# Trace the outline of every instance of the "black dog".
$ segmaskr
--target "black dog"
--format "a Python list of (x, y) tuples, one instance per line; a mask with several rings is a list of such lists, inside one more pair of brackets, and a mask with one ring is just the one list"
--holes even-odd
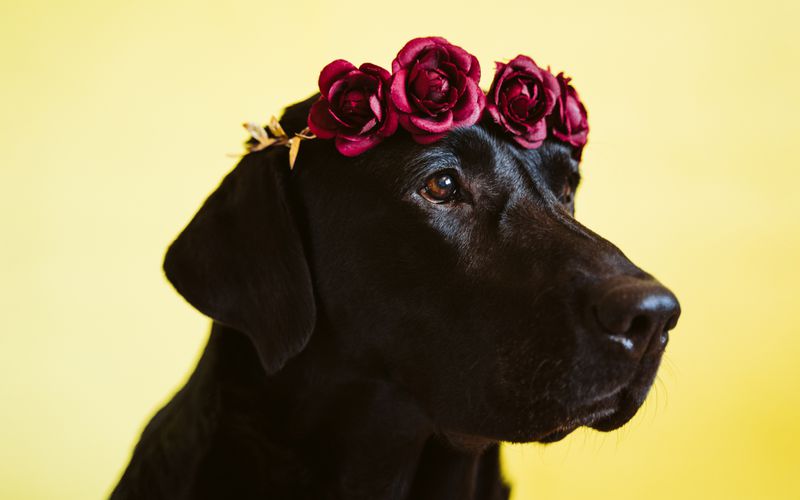
[[(575, 221), (573, 195), (579, 180), (577, 153), (564, 143), (548, 142), (536, 150), (522, 150), (487, 123), (454, 131), (434, 145), (420, 146), (402, 133), (354, 160), (337, 154), (329, 140), (304, 141), (295, 169), (290, 171), (285, 147), (248, 154), (220, 185), (168, 250), (164, 266), (168, 279), (191, 304), (214, 320), (210, 341), (190, 381), (149, 423), (112, 498), (329, 499), (505, 499), (509, 494), (499, 471), (498, 442), (556, 442), (581, 425), (607, 431), (627, 423), (646, 397), (680, 308), (673, 294), (630, 262), (617, 248)], [(281, 121), (290, 134), (303, 129), (312, 99), (289, 108)]]

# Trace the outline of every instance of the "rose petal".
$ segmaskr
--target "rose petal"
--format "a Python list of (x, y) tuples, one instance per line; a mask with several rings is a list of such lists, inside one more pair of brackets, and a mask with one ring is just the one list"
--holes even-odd
[(519, 144), (527, 149), (535, 149), (539, 147), (543, 144), (544, 140), (530, 141), (526, 140), (525, 138), (521, 136), (516, 135), (511, 138)]
[(502, 90), (502, 95), (507, 99), (511, 99), (515, 98), (520, 95), (524, 95), (530, 97), (531, 93), (527, 85), (520, 81), (517, 77), (516, 79), (507, 79), (504, 84)]
[(436, 120), (412, 115), (409, 118), (410, 123), (415, 126), (419, 130), (428, 133), (442, 133), (448, 131), (453, 126), (453, 116), (452, 112), (448, 111), (441, 114)]
[(471, 60), (469, 70), (467, 74), (471, 79), (477, 83), (481, 82), (480, 81), (481, 75), (481, 70), (480, 65), (476, 57), (470, 54)]
[(573, 146), (578, 147), (582, 147), (586, 145), (588, 133), (588, 129), (580, 132), (569, 134), (564, 134), (553, 129), (553, 134), (556, 138)]
[(383, 119), (383, 107), (380, 98), (375, 94), (369, 95), (369, 106), (373, 114), (379, 122)]
[[(472, 81), (462, 72), (455, 73), (455, 78), (453, 81), (451, 78), (451, 85), (456, 89), (459, 96), (463, 94), (465, 90), (468, 81)], [(478, 85), (478, 82), (473, 82), (477, 85)]]
[(358, 135), (365, 135), (378, 124), (378, 120), (374, 118), (365, 123), (358, 132)]
[(469, 73), (473, 63), (474, 57), (470, 55), (470, 54), (459, 46), (451, 45), (448, 48), (448, 52), (450, 56), (450, 60), (461, 70), (465, 73)]
[(407, 97), (406, 84), (407, 71), (403, 69), (394, 74), (391, 81), (390, 92), (390, 99), (393, 105), (400, 111), (404, 113), (410, 113), (413, 111)]
[(343, 91), (348, 87), (347, 83), (344, 78), (340, 78), (340, 79), (333, 81), (328, 88), (327, 92), (322, 94), (325, 97), (331, 102), (336, 103), (339, 95)]
[(543, 143), (547, 136), (547, 128), (543, 119), (539, 122), (532, 127), (531, 127), (527, 133), (521, 136), (515, 137), (515, 140), (520, 144), (529, 149), (538, 148)]
[(448, 41), (440, 37), (421, 37), (413, 39), (406, 43), (402, 49), (398, 53), (395, 59), (392, 63), (392, 72), (396, 73), (401, 69), (406, 67), (416, 60), (419, 53), (426, 48), (437, 45), (449, 45)]
[(307, 120), (308, 125), (314, 135), (322, 139), (330, 139), (336, 136), (336, 132), (338, 128), (337, 124), (331, 117), (329, 113), (329, 106), (324, 97), (320, 97), (311, 107)]
[(430, 144), (439, 140), (447, 134), (412, 134), (412, 139), (416, 142), (420, 144)]
[(462, 70), (461, 70), (455, 65), (447, 61), (443, 61), (435, 70), (445, 78), (452, 84), (457, 84), (459, 76), (462, 78), (466, 78)]
[(573, 146), (578, 150), (574, 154), (579, 158), (587, 140), (589, 128), (585, 108), (579, 98), (577, 92), (570, 84), (571, 79), (564, 76), (563, 72), (558, 74), (555, 78), (559, 85), (560, 95), (555, 105), (554, 111), (548, 118), (548, 124), (554, 137)]
[(511, 99), (508, 104), (509, 118), (510, 118), (519, 123), (524, 124), (527, 120), (531, 100), (524, 96), (520, 95)]
[(412, 80), (409, 89), (413, 94), (421, 99), (427, 97), (430, 89), (430, 85), (429, 76), (424, 72), (420, 72), (414, 80)]
[(543, 72), (541, 79), (546, 101), (545, 112), (545, 116), (551, 113), (555, 105), (561, 94), (561, 89), (556, 79), (548, 72)]
[(447, 60), (448, 54), (444, 48), (440, 46), (434, 46), (427, 49), (420, 53), (421, 56), (416, 63), (416, 66), (426, 70), (431, 70), (439, 67), (442, 63), (442, 62)]
[[(428, 110), (428, 114), (433, 117), (437, 116), (442, 113), (446, 111), (451, 109), (453, 107), (446, 101), (442, 102), (438, 102), (427, 99), (420, 102), (420, 106), (426, 110)], [(420, 114), (416, 113), (418, 115)]]
[(504, 78), (503, 76), (506, 65), (500, 62), (496, 62), (496, 70), (495, 75), (488, 94), (491, 101), (495, 103), (499, 102), (499, 94)]
[[(343, 128), (351, 128), (355, 126), (355, 125), (345, 118), (339, 115), (335, 109), (331, 106), (329, 106), (329, 116), (337, 122), (337, 130)], [(356, 126), (360, 127), (360, 123)]]
[(355, 66), (346, 60), (338, 59), (325, 66), (320, 73), (318, 81), (320, 91), (322, 95), (327, 97), (331, 85), (337, 80), (347, 73), (356, 69)]
[(364, 63), (358, 68), (363, 72), (377, 77), (383, 82), (388, 82), (392, 75), (385, 69), (379, 66), (369, 63)]
[(376, 136), (367, 136), (355, 138), (349, 138), (345, 136), (340, 136), (336, 138), (335, 145), (337, 150), (343, 155), (349, 157), (357, 156), (370, 149), (380, 143), (382, 139)]
[(525, 71), (524, 72), (536, 74), (541, 70), (536, 64), (530, 57), (522, 55), (518, 55), (507, 64), (514, 69)]
[(398, 116), (396, 112), (390, 108), (386, 110), (386, 117), (384, 121), (381, 129), (377, 132), (380, 136), (384, 137), (388, 137), (394, 134), (398, 127)]
[(582, 106), (578, 99), (569, 94), (565, 101), (564, 109), (565, 123), (577, 125), (581, 123), (584, 113)]
[(453, 126), (471, 126), (479, 120), (485, 104), (485, 99), (481, 90), (475, 82), (471, 80), (467, 80), (464, 94), (462, 95), (453, 111)]
[(485, 108), (486, 110), (492, 118), (495, 123), (502, 126), (504, 121), (504, 118), (495, 105), (487, 104)]

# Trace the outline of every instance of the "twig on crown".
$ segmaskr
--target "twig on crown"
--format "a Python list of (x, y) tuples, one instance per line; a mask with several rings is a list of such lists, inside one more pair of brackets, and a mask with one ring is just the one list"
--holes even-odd
[(290, 138), (285, 132), (277, 118), (272, 116), (266, 127), (249, 122), (242, 124), (245, 129), (256, 142), (245, 145), (248, 152), (253, 152), (260, 151), (274, 145), (283, 145), (289, 148), (289, 157), (290, 169), (293, 169), (298, 154), (301, 141), (307, 139), (313, 139), (317, 137), (312, 133), (308, 127), (305, 128)]

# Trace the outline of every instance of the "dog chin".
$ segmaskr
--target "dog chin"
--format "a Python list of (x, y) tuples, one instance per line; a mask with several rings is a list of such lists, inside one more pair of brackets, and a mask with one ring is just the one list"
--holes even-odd
[(610, 407), (602, 409), (597, 409), (586, 414), (580, 418), (571, 419), (569, 423), (560, 426), (541, 435), (532, 441), (541, 443), (551, 443), (559, 441), (563, 439), (578, 428), (585, 426), (592, 427), (597, 423), (613, 417), (618, 411), (613, 408)]
[(654, 367), (640, 373), (633, 382), (610, 396), (594, 403), (579, 413), (581, 415), (533, 440), (542, 443), (550, 443), (560, 441), (579, 427), (585, 426), (601, 432), (607, 432), (615, 430), (629, 422), (638, 411), (646, 398), (652, 385), (658, 364)]
[(649, 391), (649, 384), (646, 388), (635, 390), (628, 390), (621, 393), (618, 405), (615, 411), (604, 417), (597, 419), (588, 426), (594, 429), (603, 432), (607, 432), (615, 430), (621, 427), (630, 421), (637, 412), (643, 403)]
[(619, 392), (616, 398), (615, 411), (607, 416), (597, 419), (588, 426), (603, 433), (618, 429), (632, 419), (644, 402), (654, 381), (661, 359), (661, 352), (657, 355), (650, 357), (632, 382)]
[(577, 429), (577, 427), (573, 427), (575, 428), (570, 428), (556, 431), (549, 433), (537, 439), (535, 442), (546, 444), (552, 443), (560, 441)]

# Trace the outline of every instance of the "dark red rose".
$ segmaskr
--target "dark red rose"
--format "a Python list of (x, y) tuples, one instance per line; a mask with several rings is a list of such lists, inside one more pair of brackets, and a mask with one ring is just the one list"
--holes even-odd
[(496, 62), (496, 73), (488, 95), (487, 109), (494, 121), (512, 135), (513, 139), (522, 146), (530, 149), (539, 147), (547, 136), (546, 117), (552, 112), (561, 91), (555, 77), (548, 71), (538, 67), (532, 59), (526, 56), (519, 55), (507, 64)]
[(571, 145), (577, 149), (579, 155), (586, 143), (589, 129), (586, 110), (574, 88), (570, 84), (571, 79), (560, 73), (556, 76), (560, 89), (560, 95), (553, 112), (548, 118), (550, 128), (554, 137)]
[(386, 70), (375, 65), (366, 63), (357, 68), (352, 64), (343, 60), (336, 60), (329, 64), (321, 71), (319, 79), (320, 98), (311, 107), (308, 118), (308, 127), (318, 137), (324, 139), (335, 139), (335, 146), (340, 153), (349, 157), (356, 156), (373, 147), (397, 130), (397, 115), (388, 105), (388, 95), (390, 75)]
[(479, 86), (480, 68), (477, 58), (439, 36), (412, 39), (400, 51), (392, 64), (391, 101), (398, 114), (400, 124), (411, 133), (417, 143), (430, 143), (444, 136), (446, 132), (455, 127), (472, 125), (478, 121), (485, 104), (485, 97)]

